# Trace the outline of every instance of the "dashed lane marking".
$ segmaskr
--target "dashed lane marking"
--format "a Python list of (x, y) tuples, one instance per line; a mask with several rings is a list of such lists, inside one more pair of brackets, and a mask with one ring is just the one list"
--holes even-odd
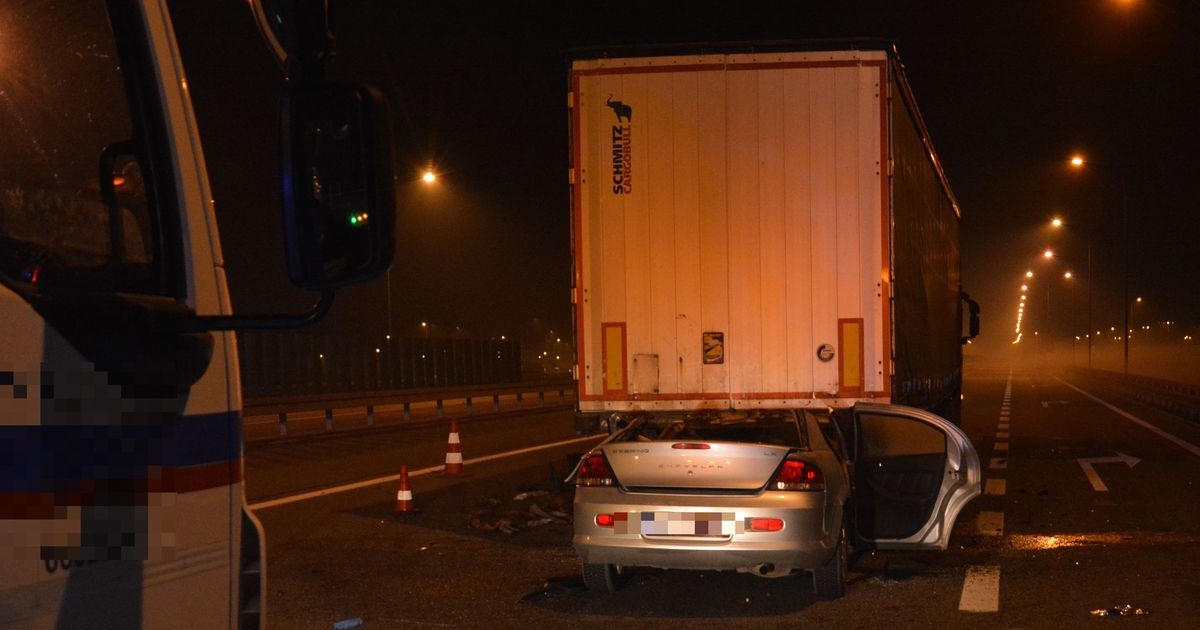
[(1000, 566), (970, 566), (967, 570), (959, 605), (959, 610), (966, 612), (998, 612), (999, 606)]
[(1004, 526), (1004, 512), (981, 511), (978, 516), (976, 522), (976, 534), (987, 536), (1003, 536)]
[[(994, 613), (999, 611), (1000, 566), (992, 565), (968, 567), (965, 576), (958, 609), (965, 612)], [(993, 452), (1008, 453), (1008, 446), (1011, 396), (1012, 392), (1012, 369), (1010, 368), (1002, 401), (996, 438), (1006, 440), (995, 442)], [(1004, 529), (1004, 512), (980, 511), (975, 522), (977, 535), (1002, 537)], [(988, 495), (998, 496), (1006, 494), (1006, 478), (987, 478), (984, 491)], [(1007, 469), (1008, 457), (990, 457), (989, 470), (996, 471)]]

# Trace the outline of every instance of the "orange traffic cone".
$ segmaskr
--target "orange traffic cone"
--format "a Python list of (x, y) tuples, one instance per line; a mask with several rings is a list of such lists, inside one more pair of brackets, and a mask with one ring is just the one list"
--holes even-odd
[(407, 465), (402, 465), (396, 499), (395, 509), (395, 513), (411, 513), (416, 511), (413, 501), (413, 494), (410, 488)]
[(459, 475), (463, 474), (463, 466), (462, 447), (458, 430), (456, 419), (452, 419), (451, 423), (444, 469), (444, 474), (449, 475)]

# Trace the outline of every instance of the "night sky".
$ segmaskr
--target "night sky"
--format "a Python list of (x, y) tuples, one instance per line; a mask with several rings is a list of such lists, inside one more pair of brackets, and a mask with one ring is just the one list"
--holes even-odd
[[(695, 2), (681, 3), (517, 2), (339, 2), (336, 78), (377, 84), (391, 100), (399, 177), (398, 252), (391, 276), (392, 318), (400, 335), (422, 320), (483, 335), (518, 334), (534, 320), (566, 330), (570, 324), (565, 51), (576, 46), (885, 36), (896, 42), (920, 107), (963, 212), (964, 286), (984, 307), (984, 341), (1011, 342), (1021, 273), (1032, 267), (1043, 280), (1070, 268), (1085, 282), (1087, 242), (1092, 246), (1095, 323), (1120, 326), (1125, 243), (1131, 296), (1144, 296), (1142, 318), (1180, 322), (1180, 330), (1200, 326), (1200, 291), (1196, 290), (1200, 197), (1195, 191), (1200, 141), (1200, 54), (1200, 3), (1186, 0), (1022, 0), (946, 2)], [(247, 313), (301, 308), (309, 297), (289, 289), (282, 265), (277, 186), (277, 70), (257, 37), (242, 1), (172, 2), (213, 183), (236, 309)], [(344, 291), (325, 326), (386, 330), (387, 285), (382, 281)], [(1058, 281), (1050, 287), (1052, 329), (1066, 336), (1083, 305), (1083, 289)], [(416, 177), (429, 163), (443, 176), (437, 188), (424, 187)], [(1065, 161), (1075, 151), (1095, 162), (1086, 172), (1072, 172)], [(1044, 227), (1055, 214), (1067, 220), (1067, 229), (1054, 235)], [(1056, 249), (1055, 267), (1036, 259), (1045, 246)]]

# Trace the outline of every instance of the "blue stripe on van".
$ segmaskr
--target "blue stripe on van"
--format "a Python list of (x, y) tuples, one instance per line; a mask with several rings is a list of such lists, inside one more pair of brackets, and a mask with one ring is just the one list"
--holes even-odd
[(164, 420), (161, 424), (16, 426), (0, 424), (0, 493), (76, 492), (91, 481), (136, 481), (155, 476), (151, 469), (179, 469), (238, 461), (241, 456), (241, 412), (223, 412), (211, 414), (184, 416), (174, 421)]

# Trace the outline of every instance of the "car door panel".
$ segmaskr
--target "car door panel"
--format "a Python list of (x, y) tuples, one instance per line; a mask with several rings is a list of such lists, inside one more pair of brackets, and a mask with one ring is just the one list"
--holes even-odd
[(978, 457), (965, 434), (946, 420), (928, 412), (906, 407), (860, 402), (853, 410), (855, 429), (854, 460), (856, 529), (859, 537), (882, 548), (945, 548), (955, 520), (962, 507), (980, 492), (980, 469)]

